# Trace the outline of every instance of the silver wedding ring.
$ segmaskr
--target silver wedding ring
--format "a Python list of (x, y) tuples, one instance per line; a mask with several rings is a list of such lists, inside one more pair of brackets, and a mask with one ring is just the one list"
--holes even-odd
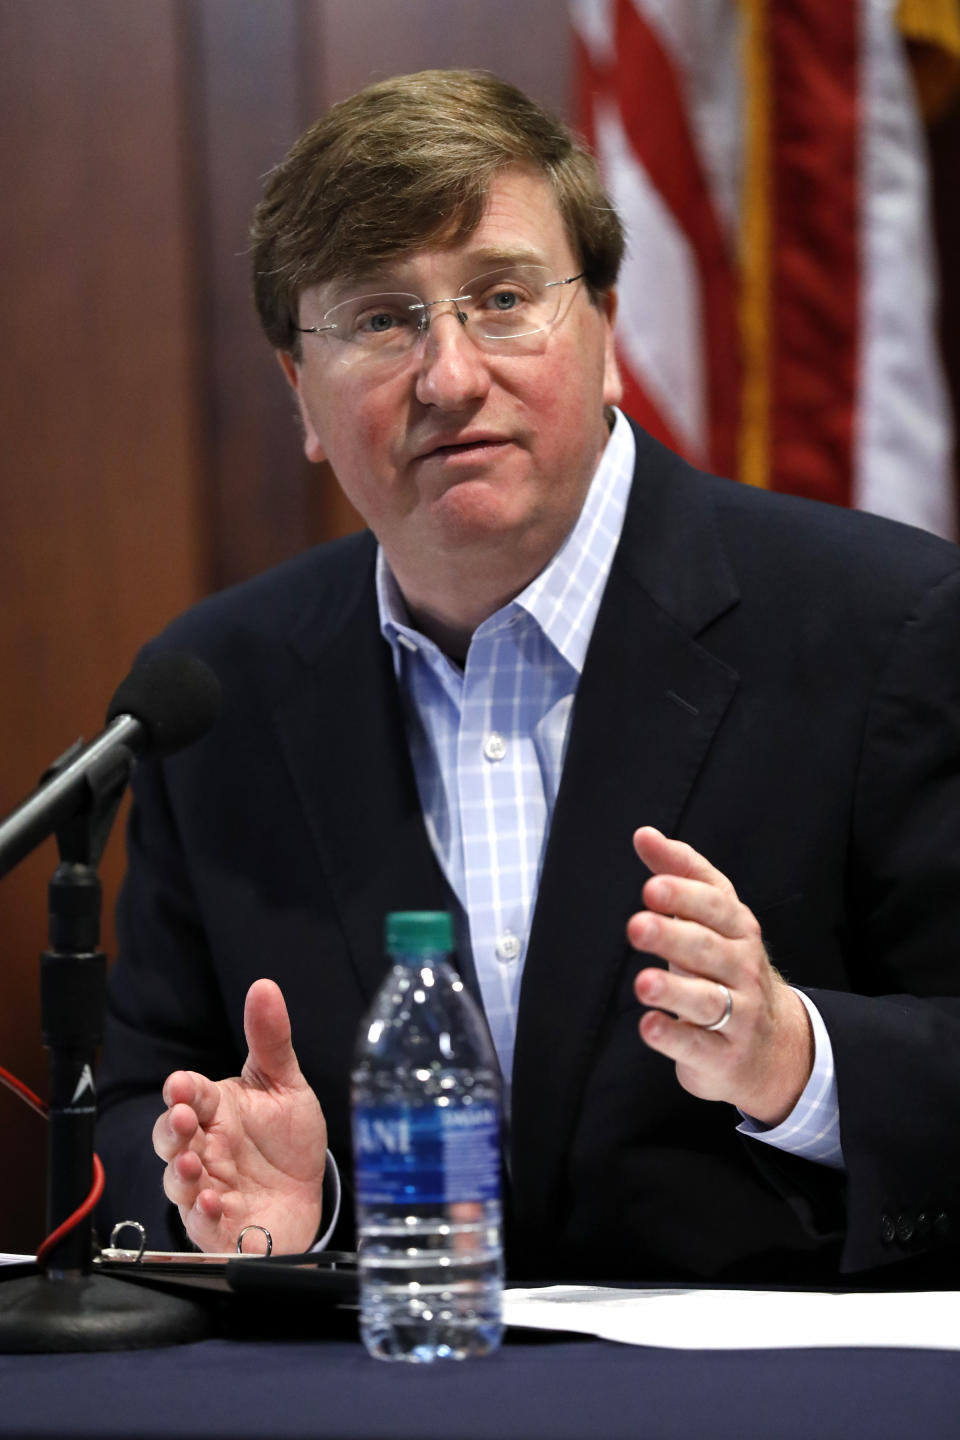
[(731, 1017), (733, 1005), (731, 991), (721, 982), (716, 981), (715, 983), (723, 993), (724, 1001), (724, 1011), (715, 1023), (700, 1025), (705, 1031), (714, 1032), (722, 1030), (726, 1025)]

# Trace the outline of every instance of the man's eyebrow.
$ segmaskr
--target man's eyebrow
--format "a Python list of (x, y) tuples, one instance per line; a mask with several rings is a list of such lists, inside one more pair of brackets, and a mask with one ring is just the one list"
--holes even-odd
[[(542, 251), (521, 245), (517, 246), (484, 246), (467, 252), (462, 259), (463, 284), (485, 272), (518, 265), (546, 266), (548, 262)], [(388, 293), (393, 291), (414, 293), (413, 282), (404, 275), (404, 262), (398, 261), (395, 268), (386, 268), (353, 276), (345, 276), (328, 282), (329, 289), (341, 295), (345, 289), (357, 293)]]
[(542, 252), (528, 247), (518, 246), (514, 247), (482, 247), (469, 253), (465, 262), (470, 269), (477, 266), (495, 269), (513, 265), (536, 265), (543, 266), (546, 262), (546, 258)]

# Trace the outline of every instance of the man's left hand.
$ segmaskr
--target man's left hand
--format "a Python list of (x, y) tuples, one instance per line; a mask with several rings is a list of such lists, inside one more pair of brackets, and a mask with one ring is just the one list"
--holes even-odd
[[(669, 968), (650, 967), (640, 970), (634, 982), (635, 996), (650, 1009), (640, 1020), (639, 1033), (646, 1044), (673, 1060), (680, 1085), (699, 1098), (729, 1102), (763, 1124), (775, 1126), (789, 1115), (808, 1081), (813, 1061), (813, 1034), (803, 1002), (779, 975), (766, 954), (757, 919), (739, 899), (731, 882), (689, 845), (669, 839), (652, 827), (642, 827), (633, 835), (636, 853), (653, 873), (644, 886), (643, 899), (648, 908), (630, 917), (626, 935), (635, 949), (663, 958)], [(723, 986), (729, 992), (732, 1009), (723, 1029), (704, 1029), (722, 1018), (728, 1005)]]

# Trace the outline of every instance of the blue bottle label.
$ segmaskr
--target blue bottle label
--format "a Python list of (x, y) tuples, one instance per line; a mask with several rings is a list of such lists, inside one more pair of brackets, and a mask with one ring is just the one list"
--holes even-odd
[(356, 1106), (353, 1121), (357, 1199), (366, 1207), (388, 1204), (439, 1204), (496, 1200), (500, 1191), (499, 1117), (495, 1105), (485, 1103), (465, 1105), (423, 1106), (384, 1105)]

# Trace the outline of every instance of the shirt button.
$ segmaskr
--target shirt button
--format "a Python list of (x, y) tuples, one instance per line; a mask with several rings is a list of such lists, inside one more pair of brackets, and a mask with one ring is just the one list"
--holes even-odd
[(503, 759), (506, 754), (507, 747), (502, 737), (498, 732), (494, 731), (489, 734), (483, 746), (483, 753), (490, 762), (497, 762)]
[(517, 959), (521, 950), (521, 940), (511, 931), (506, 931), (498, 937), (496, 944), (496, 954), (501, 961), (510, 962)]

